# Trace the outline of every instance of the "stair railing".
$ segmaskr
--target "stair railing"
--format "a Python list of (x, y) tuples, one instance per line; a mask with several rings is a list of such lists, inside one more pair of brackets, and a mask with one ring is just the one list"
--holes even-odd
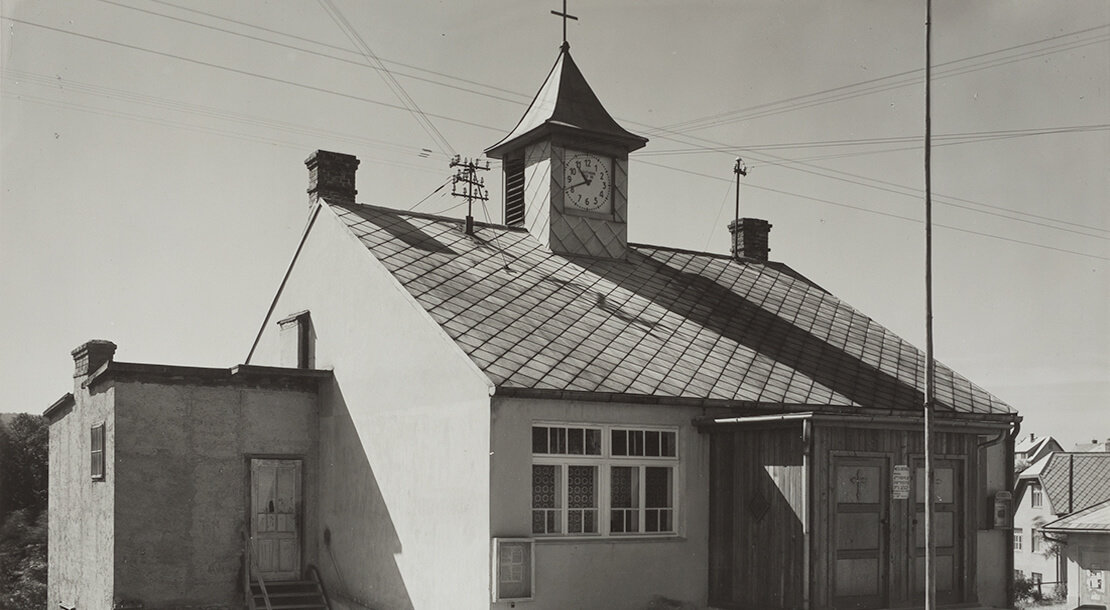
[[(254, 551), (251, 536), (245, 535), (247, 554), (244, 562), (245, 566), (244, 573), (244, 587), (249, 606), (253, 610), (257, 610), (254, 598), (253, 590), (251, 584), (251, 577), (254, 560)], [(255, 576), (261, 590), (265, 606), (265, 610), (273, 610), (271, 604), (264, 580), (260, 573)]]
[(310, 575), (319, 587), (326, 606), (330, 610), (331, 608), (330, 599), (318, 569), (315, 565), (310, 563), (305, 567), (305, 575), (307, 579)]

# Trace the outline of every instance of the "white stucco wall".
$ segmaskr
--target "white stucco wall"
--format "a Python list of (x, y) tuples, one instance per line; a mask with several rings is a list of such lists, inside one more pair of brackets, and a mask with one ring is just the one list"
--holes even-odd
[(1057, 518), (1047, 493), (1042, 493), (1043, 502), (1041, 507), (1032, 507), (1032, 486), (1040, 487), (1040, 482), (1034, 482), (1029, 485), (1023, 485), (1014, 500), (1014, 531), (1020, 531), (1022, 535), (1022, 550), (1014, 550), (1014, 569), (1022, 571), (1027, 579), (1034, 572), (1042, 574), (1043, 582), (1056, 582), (1064, 579), (1066, 575), (1057, 573), (1058, 560), (1056, 556), (1046, 555), (1043, 551), (1048, 545), (1042, 546), (1042, 550), (1034, 552), (1032, 547), (1035, 526), (1038, 521), (1042, 524), (1049, 523)]
[[(531, 537), (532, 423), (537, 422), (589, 423), (656, 426), (677, 426), (680, 463), (678, 470), (678, 535), (661, 538), (553, 539), (535, 538), (535, 600), (517, 605), (532, 610), (579, 608), (641, 609), (662, 601), (658, 597), (705, 607), (708, 582), (708, 548), (709, 438), (698, 434), (691, 423), (700, 410), (660, 406), (525, 399), (493, 397), (491, 485), (491, 526), (494, 537)], [(510, 603), (492, 604), (492, 608), (510, 608)]]
[(330, 594), (344, 607), (441, 609), (483, 607), (489, 601), (489, 384), (483, 375), (325, 205), (313, 224), (257, 346), (250, 364), (279, 364), (281, 349), (277, 320), (297, 311), (309, 310), (316, 339), (316, 368), (334, 370), (334, 384), (323, 389), (320, 398), (320, 441), (319, 530), (321, 569)]
[[(59, 604), (81, 608), (111, 608), (113, 603), (113, 541), (115, 533), (115, 488), (117, 476), (115, 449), (116, 424), (115, 420), (114, 389), (108, 388), (91, 393), (78, 385), (75, 389), (75, 404), (71, 411), (56, 414), (49, 427), (48, 599), (46, 608), (59, 608)], [(105, 476), (103, 481), (92, 481), (90, 468), (91, 426), (105, 423)]]

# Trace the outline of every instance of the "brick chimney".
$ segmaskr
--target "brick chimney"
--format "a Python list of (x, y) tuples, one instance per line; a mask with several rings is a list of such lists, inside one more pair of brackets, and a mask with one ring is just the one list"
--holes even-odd
[(74, 378), (81, 378), (86, 377), (97, 370), (106, 363), (112, 361), (117, 346), (113, 342), (105, 340), (91, 340), (71, 351), (74, 360), (75, 368)]
[(310, 203), (314, 204), (320, 199), (338, 203), (354, 203), (357, 192), (355, 177), (360, 162), (355, 156), (351, 155), (321, 150), (317, 150), (305, 160), (305, 164), (309, 171), (309, 186), (308, 191)]
[(768, 221), (754, 218), (740, 218), (738, 221), (734, 220), (729, 223), (728, 227), (732, 237), (732, 256), (737, 259), (749, 259), (764, 262), (768, 261), (769, 245), (769, 232), (772, 226)]

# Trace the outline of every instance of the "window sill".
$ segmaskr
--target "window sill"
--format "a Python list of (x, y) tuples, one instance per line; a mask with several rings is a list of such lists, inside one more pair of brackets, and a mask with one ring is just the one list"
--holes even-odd
[(561, 537), (547, 536), (532, 536), (537, 544), (555, 544), (559, 545), (572, 544), (639, 543), (664, 543), (685, 542), (689, 539), (684, 536), (677, 534), (662, 534), (656, 535), (586, 536), (565, 536)]

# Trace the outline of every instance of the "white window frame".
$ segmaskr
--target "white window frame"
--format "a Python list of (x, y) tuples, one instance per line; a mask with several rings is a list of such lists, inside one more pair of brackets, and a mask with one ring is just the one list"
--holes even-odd
[(1015, 528), (1014, 533), (1014, 551), (1023, 551), (1023, 542), (1024, 536), (1023, 529), (1019, 528)]
[[(555, 533), (532, 532), (536, 540), (555, 539), (584, 539), (659, 538), (681, 536), (681, 477), (682, 451), (679, 426), (606, 424), (553, 421), (534, 421), (529, 428), (530, 436), (534, 427), (552, 427), (596, 429), (601, 431), (601, 455), (591, 455), (532, 453), (532, 465), (561, 466), (558, 508), (560, 531)], [(597, 468), (596, 489), (597, 533), (567, 533), (569, 519), (567, 474), (570, 466), (589, 466)], [(638, 467), (639, 484), (636, 509), (638, 513), (638, 532), (611, 532), (612, 467)], [(646, 479), (648, 467), (668, 467), (671, 471), (671, 527), (668, 531), (654, 532), (643, 531), (646, 525)], [(614, 430), (668, 432), (675, 435), (675, 456), (613, 456), (611, 445)], [(534, 508), (529, 502), (529, 514), (531, 519), (534, 510), (550, 510)]]
[(1040, 485), (1035, 484), (1031, 486), (1031, 507), (1036, 508), (1043, 507), (1043, 491)]

